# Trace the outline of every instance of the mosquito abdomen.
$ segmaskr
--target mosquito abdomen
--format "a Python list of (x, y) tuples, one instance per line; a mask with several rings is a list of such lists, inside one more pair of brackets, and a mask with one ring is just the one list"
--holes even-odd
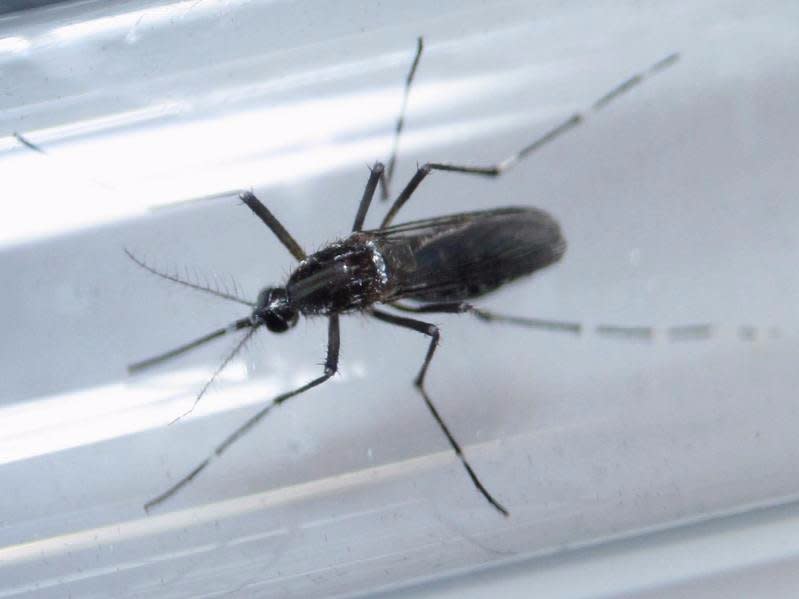
[(467, 213), (425, 221), (418, 228), (409, 223), (397, 226), (396, 233), (388, 233), (380, 239), (381, 248), (388, 261), (393, 285), (391, 299), (408, 298), (430, 302), (467, 300), (483, 295), (517, 278), (531, 274), (560, 260), (566, 249), (566, 243), (557, 221), (546, 212), (533, 208), (506, 208), (502, 209)]

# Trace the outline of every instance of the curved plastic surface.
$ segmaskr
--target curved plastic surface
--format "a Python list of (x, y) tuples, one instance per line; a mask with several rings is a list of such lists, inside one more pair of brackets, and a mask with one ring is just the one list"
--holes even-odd
[[(799, 492), (797, 335), (799, 184), (796, 160), (799, 37), (796, 8), (788, 2), (620, 3), (599, 7), (579, 2), (427, 3), (204, 2), (89, 2), (0, 18), (0, 188), (5, 208), (0, 228), (0, 315), (0, 597), (201, 596), (322, 596), (362, 593), (577, 547), (795, 500)], [(310, 320), (284, 336), (257, 335), (189, 416), (172, 425), (232, 346), (228, 339), (132, 379), (125, 366), (224, 325), (245, 314), (247, 308), (171, 286), (134, 266), (123, 247), (163, 269), (214, 280), (249, 297), (288, 274), (293, 259), (233, 196), (150, 211), (151, 206), (252, 187), (309, 252), (348, 231), (372, 161), (387, 158), (407, 68), (420, 33), (427, 44), (411, 99), (395, 188), (426, 160), (482, 164), (503, 158), (632, 74), (676, 50), (682, 59), (496, 181), (436, 173), (425, 181), (401, 217), (408, 219), (507, 205), (540, 206), (559, 219), (570, 247), (560, 265), (489, 297), (483, 306), (518, 315), (596, 323), (671, 325), (713, 322), (716, 333), (706, 341), (608, 339), (588, 332), (578, 337), (490, 325), (462, 316), (435, 316), (445, 338), (428, 375), (431, 393), (486, 485), (512, 510), (504, 520), (477, 494), (411, 385), (428, 343), (420, 336), (356, 316), (342, 320), (341, 373), (333, 381), (283, 406), (170, 501), (147, 516), (141, 506), (192, 467), (271, 396), (318, 375), (324, 348), (324, 321)], [(46, 157), (20, 145), (14, 131), (46, 150)], [(386, 207), (378, 204), (366, 223), (376, 223)]]

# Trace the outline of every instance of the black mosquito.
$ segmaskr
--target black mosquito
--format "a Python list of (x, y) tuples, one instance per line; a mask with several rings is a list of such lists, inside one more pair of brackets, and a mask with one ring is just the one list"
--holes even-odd
[[(128, 369), (133, 373), (163, 362), (225, 335), (243, 332), (240, 340), (194, 399), (196, 406), (211, 384), (258, 329), (265, 328), (274, 333), (283, 333), (295, 326), (300, 316), (325, 316), (328, 320), (328, 342), (323, 374), (302, 386), (277, 396), (220, 443), (206, 459), (166, 491), (146, 504), (147, 511), (176, 493), (262, 419), (274, 407), (327, 381), (337, 372), (339, 357), (339, 316), (358, 311), (385, 323), (414, 331), (430, 337), (429, 347), (413, 384), (479, 492), (497, 511), (506, 516), (510, 513), (483, 485), (425, 388), (426, 375), (440, 338), (439, 327), (407, 314), (469, 313), (483, 320), (579, 334), (581, 324), (503, 315), (484, 310), (468, 303), (510, 282), (556, 263), (564, 254), (567, 245), (557, 220), (542, 210), (530, 207), (509, 207), (450, 215), (394, 225), (395, 217), (431, 171), (445, 171), (497, 178), (527, 156), (579, 124), (591, 113), (599, 110), (649, 76), (676, 62), (678, 55), (672, 54), (611, 89), (583, 112), (575, 113), (528, 145), (497, 164), (489, 166), (461, 166), (432, 162), (422, 165), (393, 202), (378, 229), (364, 230), (363, 225), (378, 184), (387, 198), (408, 98), (423, 49), (421, 37), (405, 83), (402, 107), (395, 131), (392, 155), (387, 169), (378, 161), (372, 168), (349, 235), (309, 256), (267, 207), (250, 192), (241, 192), (239, 198), (270, 230), (299, 263), (284, 285), (265, 287), (254, 302), (158, 271), (127, 252), (138, 265), (159, 276), (252, 307), (251, 314), (227, 326), (163, 354), (132, 364)], [(638, 337), (652, 336), (653, 330), (645, 327), (599, 327), (599, 333)], [(672, 334), (703, 337), (705, 325), (673, 328)], [(378, 304), (406, 314), (402, 315), (379, 309)]]

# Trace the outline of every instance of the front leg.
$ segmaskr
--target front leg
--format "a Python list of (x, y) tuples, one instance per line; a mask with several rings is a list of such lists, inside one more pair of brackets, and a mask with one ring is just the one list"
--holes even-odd
[(361, 202), (360, 202), (358, 211), (356, 215), (352, 230), (353, 232), (361, 230), (369, 207), (372, 201), (377, 185), (379, 181), (385, 181), (384, 166), (381, 162), (376, 162), (370, 170), (370, 176), (367, 182)]
[(214, 460), (223, 454), (229, 447), (250, 430), (274, 408), (291, 398), (299, 395), (325, 382), (335, 374), (338, 368), (340, 340), (338, 315), (329, 317), (328, 344), (323, 374), (302, 386), (298, 388), (282, 394), (276, 397), (234, 431), (207, 456), (203, 461), (190, 472), (167, 490), (145, 504), (144, 509), (147, 511), (169, 498), (189, 483)]
[(298, 261), (302, 261), (307, 257), (305, 252), (278, 220), (254, 194), (250, 192), (242, 192), (239, 196), (242, 201), (261, 219), (286, 248)]

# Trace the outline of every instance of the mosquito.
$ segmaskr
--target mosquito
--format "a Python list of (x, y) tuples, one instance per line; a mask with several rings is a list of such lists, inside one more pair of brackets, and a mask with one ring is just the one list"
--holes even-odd
[[(366, 230), (362, 227), (378, 187), (387, 200), (411, 89), (424, 47), (421, 37), (405, 82), (402, 107), (394, 132), (394, 142), (388, 168), (379, 162), (373, 164), (349, 235), (308, 255), (283, 225), (251, 191), (239, 192), (240, 199), (266, 226), (299, 263), (283, 285), (264, 287), (254, 302), (156, 270), (126, 250), (132, 261), (155, 275), (251, 307), (250, 315), (172, 350), (128, 366), (131, 373), (150, 368), (223, 336), (241, 334), (240, 339), (193, 400), (197, 404), (217, 377), (259, 328), (282, 334), (296, 325), (300, 316), (320, 316), (328, 319), (327, 348), (323, 374), (301, 386), (277, 396), (226, 437), (203, 461), (171, 487), (144, 505), (147, 511), (174, 495), (266, 416), (275, 407), (326, 382), (338, 371), (340, 343), (339, 324), (340, 315), (362, 313), (384, 323), (413, 331), (429, 337), (429, 346), (413, 384), (480, 495), (503, 516), (509, 516), (509, 510), (489, 492), (478, 476), (426, 389), (426, 375), (440, 341), (439, 327), (416, 316), (437, 313), (471, 314), (481, 320), (579, 334), (581, 324), (497, 314), (470, 303), (510, 282), (557, 263), (566, 252), (566, 241), (557, 220), (545, 211), (531, 207), (507, 207), (448, 215), (394, 225), (394, 220), (423, 181), (433, 170), (496, 178), (545, 145), (553, 141), (649, 77), (677, 62), (679, 54), (669, 55), (609, 90), (584, 111), (575, 113), (506, 159), (490, 166), (465, 166), (432, 162), (422, 165), (393, 201), (377, 229)], [(651, 327), (598, 327), (598, 333), (646, 338), (653, 334)], [(707, 325), (692, 325), (673, 329), (676, 335), (704, 337)]]

